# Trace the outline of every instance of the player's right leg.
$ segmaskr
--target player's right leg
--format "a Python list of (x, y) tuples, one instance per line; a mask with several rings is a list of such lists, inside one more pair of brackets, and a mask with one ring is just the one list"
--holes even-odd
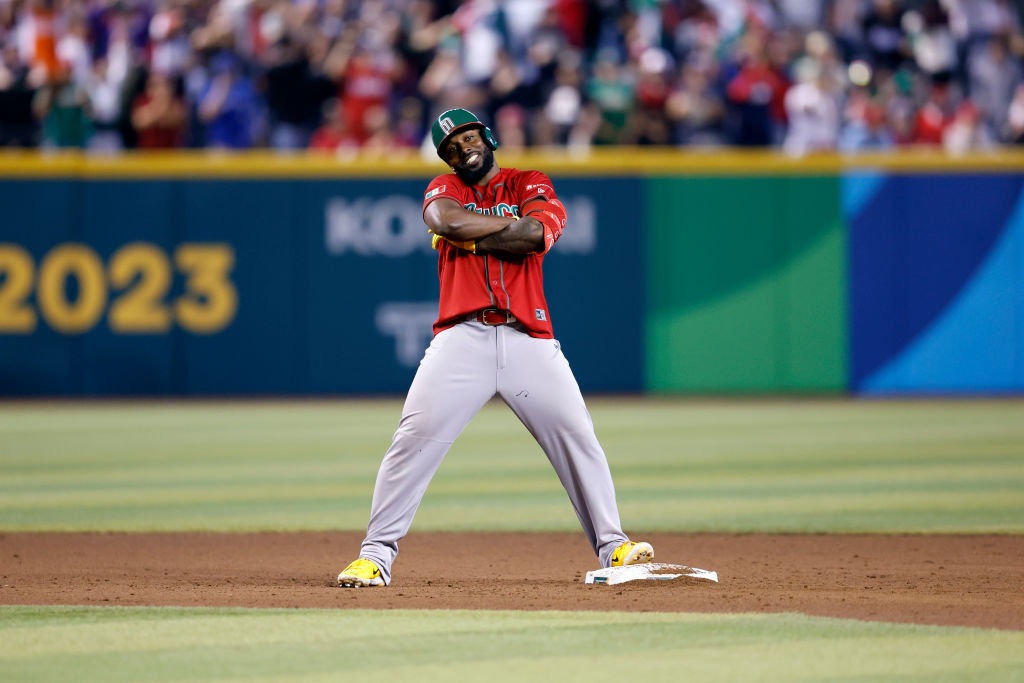
[(385, 583), (391, 583), (391, 568), (398, 551), (398, 542), (407, 532), (429, 483), (454, 440), (479, 410), (496, 393), (494, 336), (493, 329), (474, 323), (464, 323), (439, 333), (433, 340), (422, 359), (406, 399), (398, 428), (380, 466), (375, 485), (366, 537), (361, 548), (360, 557), (370, 560), (378, 567)]

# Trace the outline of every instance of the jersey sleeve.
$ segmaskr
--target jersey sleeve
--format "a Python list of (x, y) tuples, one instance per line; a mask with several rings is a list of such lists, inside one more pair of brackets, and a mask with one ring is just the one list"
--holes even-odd
[(552, 182), (548, 176), (542, 172), (534, 170), (527, 170), (520, 174), (517, 192), (516, 202), (525, 212), (527, 203), (543, 198), (548, 200), (557, 198)]
[(564, 206), (555, 193), (553, 184), (546, 174), (538, 171), (527, 171), (522, 174), (517, 200), (522, 216), (528, 216), (539, 221), (544, 229), (544, 247), (539, 253), (546, 253), (560, 237), (566, 225), (567, 215)]
[(430, 182), (425, 192), (423, 200), (423, 211), (432, 202), (442, 197), (452, 199), (462, 205), (462, 201), (459, 190), (454, 181), (455, 175), (447, 174), (435, 178)]

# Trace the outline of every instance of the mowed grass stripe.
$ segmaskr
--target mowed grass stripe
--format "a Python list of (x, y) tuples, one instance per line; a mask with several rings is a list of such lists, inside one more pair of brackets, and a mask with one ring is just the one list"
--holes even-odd
[[(622, 518), (629, 529), (657, 531), (903, 531), (1024, 532), (1024, 400), (860, 401), (714, 401), (632, 398), (592, 400), (589, 405), (615, 477)], [(159, 530), (364, 529), (377, 467), (398, 421), (401, 401), (366, 402), (13, 404), (0, 406), (0, 530)], [(504, 404), (488, 404), (457, 441), (429, 489), (414, 529), (576, 530), (578, 524), (559, 483), (539, 447)]]
[(789, 681), (835, 679), (908, 680), (1023, 680), (1024, 632), (888, 624), (787, 615), (708, 615), (629, 613), (437, 611), (271, 610), (151, 608), (0, 607), (0, 678), (7, 680), (118, 680), (352, 680), (362, 677), (389, 680), (516, 680), (620, 681), (626, 665), (631, 679), (670, 680), (688, 679)]

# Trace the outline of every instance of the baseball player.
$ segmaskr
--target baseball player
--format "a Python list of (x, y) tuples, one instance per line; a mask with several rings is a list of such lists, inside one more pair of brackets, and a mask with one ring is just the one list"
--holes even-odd
[(650, 561), (655, 554), (650, 543), (630, 541), (621, 528), (612, 478), (580, 390), (554, 335), (542, 284), (542, 258), (559, 238), (567, 218), (550, 179), (542, 172), (498, 168), (492, 152), (499, 146), (490, 129), (465, 108), (443, 112), (432, 125), (432, 139), (438, 154), (453, 170), (430, 181), (424, 196), (423, 216), (437, 250), (440, 285), (439, 317), (434, 325), (435, 336), (426, 351), (409, 390), (398, 427), (377, 475), (367, 532), (358, 558), (339, 574), (338, 584), (347, 587), (390, 585), (399, 540), (406, 534), (428, 485), (454, 440), (484, 404), (496, 394), (511, 408), (542, 447), (567, 492), (588, 539), (604, 568)]

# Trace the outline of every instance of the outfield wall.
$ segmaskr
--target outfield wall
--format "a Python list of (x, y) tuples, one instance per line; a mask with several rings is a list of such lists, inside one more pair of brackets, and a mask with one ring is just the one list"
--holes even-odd
[[(1024, 392), (1024, 154), (950, 160), (918, 156), (793, 160), (769, 154), (686, 155), (676, 152), (603, 152), (585, 160), (538, 156), (500, 159), (507, 165), (547, 170), (571, 218), (562, 240), (546, 259), (546, 286), (555, 329), (585, 392)], [(128, 395), (399, 394), (405, 391), (430, 333), (438, 289), (434, 257), (420, 215), (422, 189), (444, 166), (415, 158), (356, 162), (258, 155), (212, 157), (181, 155), (111, 158), (0, 156), (0, 199), (6, 207), (0, 228), (0, 395)]]

